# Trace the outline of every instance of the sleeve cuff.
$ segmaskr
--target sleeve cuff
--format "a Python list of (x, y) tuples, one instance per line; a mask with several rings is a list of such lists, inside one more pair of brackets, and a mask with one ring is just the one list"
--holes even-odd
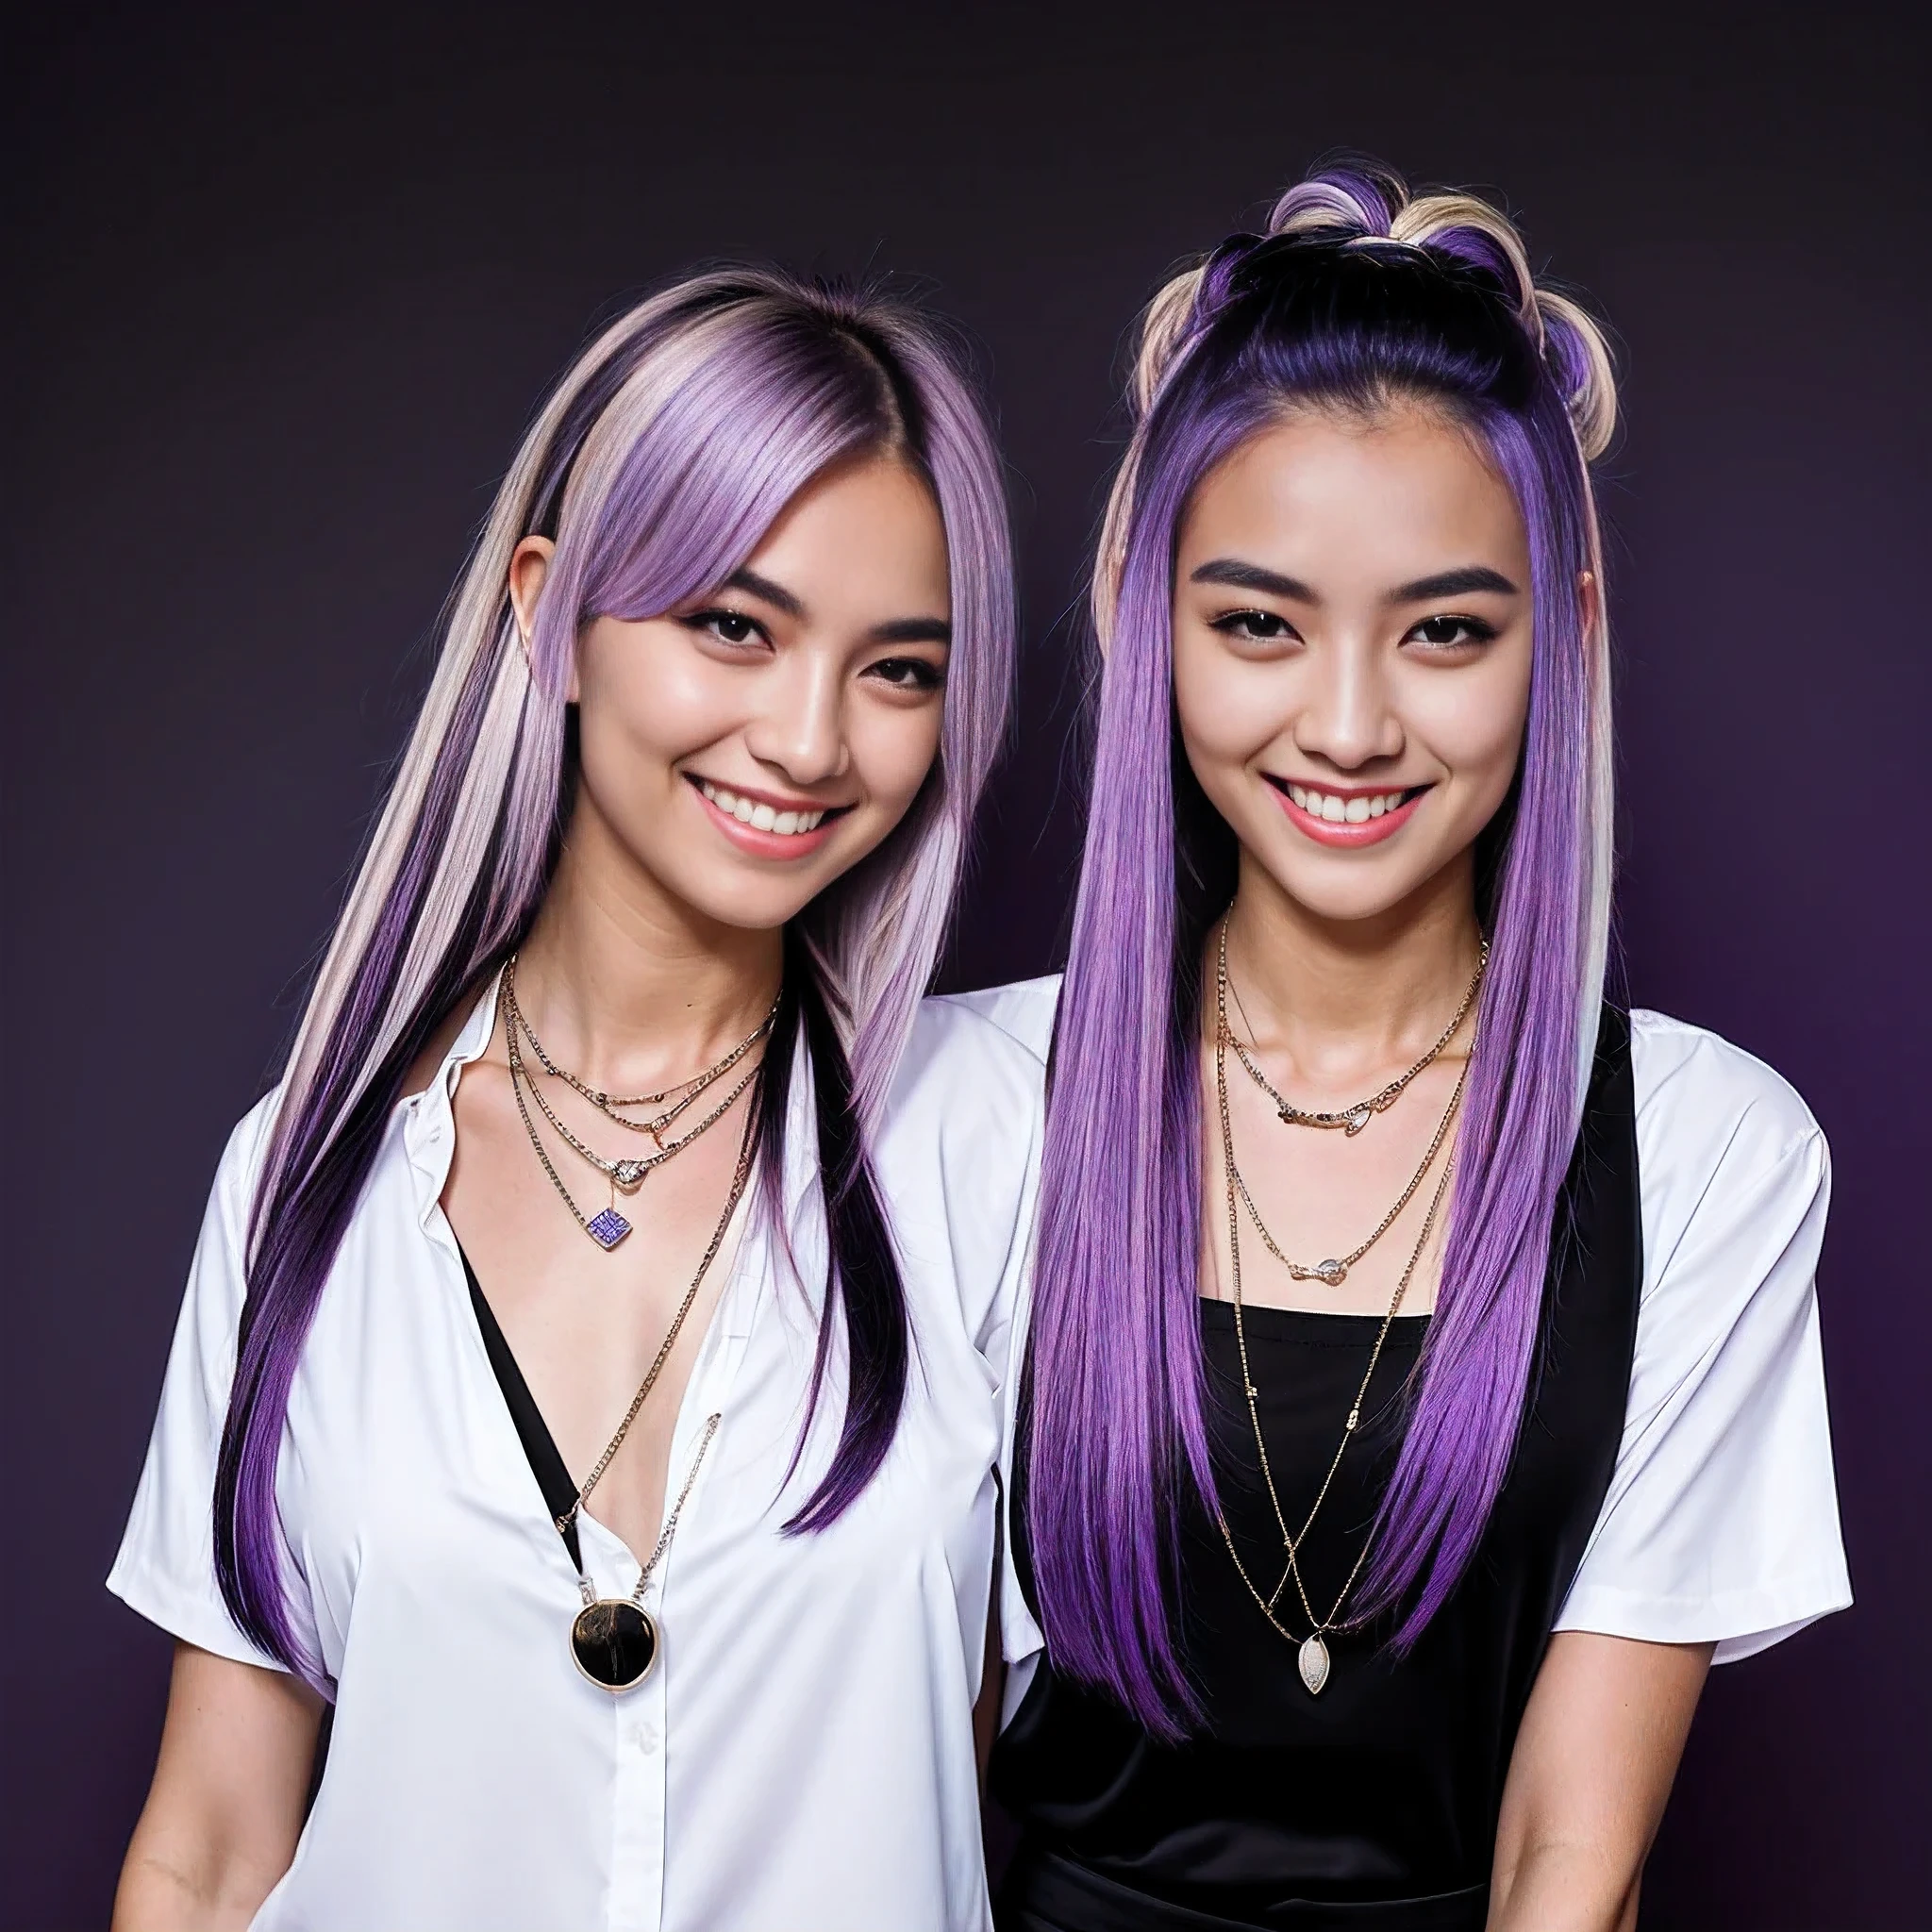
[(117, 1560), (107, 1577), (107, 1589), (135, 1612), (176, 1639), (228, 1660), (288, 1674), (286, 1665), (254, 1646), (237, 1627), (224, 1607), (180, 1591), (124, 1557)]
[(1586, 1584), (1574, 1589), (1554, 1625), (1555, 1631), (1574, 1630), (1659, 1643), (1714, 1643), (1713, 1663), (1736, 1662), (1772, 1646), (1821, 1618), (1850, 1607), (1853, 1600), (1847, 1578), (1840, 1571), (1745, 1591), (1701, 1597), (1672, 1598)]

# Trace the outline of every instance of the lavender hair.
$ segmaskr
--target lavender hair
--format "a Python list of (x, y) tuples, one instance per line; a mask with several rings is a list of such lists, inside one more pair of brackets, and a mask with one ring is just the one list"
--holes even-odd
[[(722, 584), (748, 557), (797, 491), (835, 463), (868, 453), (896, 454), (921, 471), (936, 500), (949, 549), (952, 641), (939, 759), (908, 813), (874, 853), (811, 904), (786, 934), (786, 984), (757, 1100), (760, 1170), (777, 1176), (794, 1041), (810, 1050), (832, 1279), (818, 1343), (812, 1406), (826, 1374), (836, 1304), (848, 1339), (846, 1414), (829, 1469), (787, 1528), (819, 1529), (839, 1517), (875, 1474), (895, 1435), (908, 1371), (908, 1322), (898, 1268), (865, 1151), (941, 945), (966, 853), (969, 824), (1005, 728), (1014, 649), (1009, 541), (998, 458), (960, 359), (929, 319), (881, 293), (827, 289), (753, 268), (692, 275), (637, 306), (592, 342), (556, 387), (523, 442), (450, 605), (436, 673), (295, 1035), (252, 1205), (246, 1297), (214, 1491), (215, 1563), (224, 1598), (241, 1629), (266, 1653), (319, 1681), (288, 1616), (275, 1481), (291, 1386), (316, 1309), (409, 1068), (447, 1016), (513, 950), (536, 913), (555, 864), (575, 773), (565, 694), (578, 631), (595, 616), (658, 616)], [(557, 546), (526, 649), (507, 597), (511, 553), (532, 532)]]
[(1173, 574), (1178, 529), (1192, 492), (1208, 472), (1259, 430), (1302, 408), (1369, 418), (1416, 403), (1464, 425), (1511, 488), (1526, 525), (1535, 647), (1524, 744), (1512, 796), (1478, 843), (1479, 916), (1491, 937), (1441, 1288), (1396, 1467), (1377, 1518), (1357, 1615), (1390, 1617), (1394, 1645), (1407, 1648), (1448, 1598), (1475, 1549), (1510, 1462), (1530, 1376), (1556, 1208), (1581, 1115), (1597, 1025), (1610, 909), (1611, 773), (1607, 637), (1579, 612), (1578, 573), (1603, 574), (1589, 465), (1609, 441), (1616, 410), (1610, 363), (1597, 329), (1571, 301), (1535, 285), (1514, 227), (1489, 204), (1459, 194), (1410, 199), (1400, 179), (1375, 169), (1317, 173), (1277, 204), (1265, 236), (1237, 237), (1166, 287), (1148, 310), (1132, 391), (1138, 419), (1103, 525), (1092, 605), (1104, 657), (1090, 818), (1059, 1019), (1045, 1147), (1025, 1440), (1028, 1524), (1042, 1620), (1057, 1669), (1107, 1691), (1156, 1736), (1178, 1738), (1199, 1713), (1172, 1626), (1178, 1507), (1189, 1490), (1213, 1507), (1198, 1325), (1200, 958), (1208, 931), (1234, 891), (1235, 838), (1206, 800), (1179, 745), (1173, 699)]

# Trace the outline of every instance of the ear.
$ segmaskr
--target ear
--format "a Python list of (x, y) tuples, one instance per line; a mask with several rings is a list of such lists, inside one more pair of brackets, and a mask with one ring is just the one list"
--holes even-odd
[(1603, 605), (1600, 581), (1593, 572), (1585, 571), (1578, 574), (1579, 614), (1584, 637), (1591, 640), (1598, 635), (1603, 617)]
[[(539, 601), (555, 554), (555, 543), (551, 539), (533, 535), (521, 540), (512, 556), (508, 575), (508, 590), (526, 665), (530, 662), (531, 643)], [(578, 702), (576, 665), (573, 652), (566, 703)]]

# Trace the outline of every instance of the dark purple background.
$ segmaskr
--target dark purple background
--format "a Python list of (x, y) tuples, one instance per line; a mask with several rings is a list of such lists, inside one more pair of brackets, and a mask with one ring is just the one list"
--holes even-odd
[(12, 1928), (99, 1924), (151, 1766), (168, 1646), (100, 1588), (135, 1482), (202, 1197), (223, 1136), (269, 1070), (425, 671), (425, 639), (534, 398), (613, 299), (702, 254), (766, 252), (806, 268), (914, 271), (985, 344), (1017, 481), (1029, 640), (1022, 722), (958, 951), (966, 981), (1040, 971), (1058, 940), (1077, 823), (1065, 771), (1067, 612), (1117, 434), (1112, 382), (1123, 328), (1174, 256), (1217, 240), (1331, 144), (1368, 148), (1413, 175), (1499, 187), (1554, 269), (1590, 290), (1627, 345), (1629, 432), (1608, 480), (1627, 822), (1623, 934), (1635, 997), (1724, 1030), (1788, 1073), (1832, 1134), (1839, 1183), (1822, 1290), (1856, 1610), (1713, 1682), (1651, 1874), (1646, 1927), (1886, 1928), (1926, 1922), (1932, 1675), (1924, 1637), (1932, 1469), (1926, 1426), (1926, 874), (1913, 825), (1927, 772), (1924, 49), (1849, 7), (1621, 9), (1347, 8), (1326, 14), (1271, 5), (911, 9), (651, 8), (218, 14), (177, 6), (74, 9), (9, 48), (7, 577), (7, 1313), (0, 1403), (8, 1546), (0, 1916)]

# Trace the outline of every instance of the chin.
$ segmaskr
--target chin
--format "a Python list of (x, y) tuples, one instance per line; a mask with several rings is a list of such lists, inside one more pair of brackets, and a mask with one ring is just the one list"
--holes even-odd
[(1254, 853), (1279, 891), (1304, 911), (1327, 924), (1345, 924), (1373, 921), (1391, 912), (1411, 897), (1432, 874), (1433, 867), (1395, 866), (1368, 858), (1294, 854), (1291, 858), (1259, 846)]

